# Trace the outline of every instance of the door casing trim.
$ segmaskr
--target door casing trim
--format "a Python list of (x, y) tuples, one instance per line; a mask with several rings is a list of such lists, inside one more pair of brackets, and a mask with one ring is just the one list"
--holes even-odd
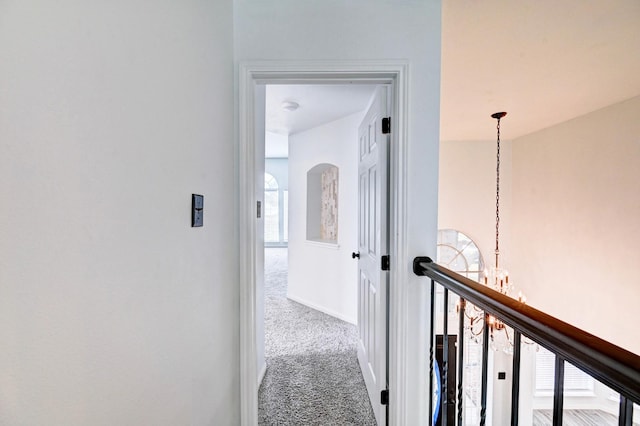
[(407, 365), (410, 355), (407, 350), (408, 338), (407, 298), (409, 265), (407, 245), (407, 173), (408, 119), (410, 86), (408, 61), (261, 61), (243, 62), (239, 63), (238, 100), (239, 221), (240, 311), (240, 411), (242, 425), (253, 426), (258, 423), (256, 321), (256, 262), (255, 249), (257, 244), (255, 208), (256, 204), (256, 163), (255, 154), (257, 141), (255, 135), (255, 110), (254, 88), (258, 84), (391, 84), (391, 125), (389, 187), (389, 253), (392, 265), (389, 280), (389, 425), (405, 425), (407, 405)]

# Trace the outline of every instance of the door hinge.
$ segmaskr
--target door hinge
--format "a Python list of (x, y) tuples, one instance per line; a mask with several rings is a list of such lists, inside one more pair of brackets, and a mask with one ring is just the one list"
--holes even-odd
[(391, 132), (391, 117), (384, 117), (386, 118), (382, 118), (382, 134), (390, 134)]
[(381, 258), (381, 269), (384, 271), (389, 271), (390, 269), (390, 259), (389, 255), (383, 255)]
[(381, 391), (381, 404), (384, 405), (388, 405), (389, 401), (389, 393), (388, 389), (386, 389)]
[(257, 208), (256, 215), (257, 213), (257, 218), (261, 218), (262, 216), (261, 201), (257, 201)]

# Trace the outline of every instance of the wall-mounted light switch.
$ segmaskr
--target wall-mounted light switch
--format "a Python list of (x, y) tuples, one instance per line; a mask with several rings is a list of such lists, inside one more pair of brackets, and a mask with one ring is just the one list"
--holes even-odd
[(192, 227), (203, 227), (203, 195), (192, 194)]

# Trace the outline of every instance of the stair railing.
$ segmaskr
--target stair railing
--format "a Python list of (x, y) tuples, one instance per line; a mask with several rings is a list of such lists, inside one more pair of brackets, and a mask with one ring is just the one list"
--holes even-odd
[[(542, 346), (555, 354), (555, 367), (553, 409), (553, 426), (562, 426), (564, 369), (565, 361), (574, 365), (620, 394), (618, 422), (619, 426), (633, 426), (633, 403), (640, 403), (640, 357), (628, 351), (488, 287), (465, 277), (435, 263), (429, 257), (415, 257), (413, 264), (414, 274), (431, 278), (431, 300), (430, 395), (434, 394), (436, 336), (435, 331), (436, 315), (435, 298), (436, 284), (444, 288), (443, 334), (440, 345), (442, 349), (442, 364), (438, 373), (441, 388), (446, 390), (440, 394), (440, 418), (448, 425), (463, 425), (462, 391), (463, 387), (463, 370), (461, 361), (457, 373), (457, 396), (454, 395), (457, 417), (448, 412), (448, 398), (449, 358), (455, 350), (449, 342), (448, 329), (448, 303), (449, 291), (460, 296), (459, 315), (459, 336), (464, 336), (465, 306), (469, 302), (485, 312), (482, 345), (482, 370), (479, 425), (484, 426), (487, 420), (488, 360), (490, 334), (489, 315), (513, 329), (513, 367), (511, 413), (511, 426), (518, 425), (519, 406), (521, 342), (524, 337)], [(457, 345), (459, 361), (464, 359), (464, 339), (460, 338)], [(434, 412), (434, 400), (430, 398), (430, 413)]]

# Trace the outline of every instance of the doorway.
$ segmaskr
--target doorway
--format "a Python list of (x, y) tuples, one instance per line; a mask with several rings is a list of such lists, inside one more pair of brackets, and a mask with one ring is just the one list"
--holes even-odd
[[(278, 84), (265, 86), (265, 167), (263, 223), (265, 230), (265, 277), (256, 279), (258, 287), (257, 314), (258, 370), (263, 372), (265, 363), (268, 368), (259, 389), (260, 424), (293, 423), (302, 424), (318, 417), (331, 424), (376, 424), (372, 407), (380, 405), (378, 396), (370, 400), (358, 360), (358, 264), (364, 260), (352, 259), (352, 252), (358, 250), (358, 196), (359, 128), (378, 86), (365, 84), (335, 85)], [(260, 303), (264, 303), (264, 323), (261, 317)], [(264, 331), (263, 347), (261, 331), (262, 326)], [(290, 251), (283, 247), (286, 240)]]
[[(239, 100), (240, 178), (240, 232), (241, 314), (241, 378), (242, 424), (257, 424), (257, 397), (258, 375), (256, 363), (256, 267), (258, 236), (256, 226), (257, 195), (258, 179), (264, 179), (263, 175), (257, 176), (256, 163), (263, 153), (264, 143), (261, 135), (259, 117), (264, 117), (262, 94), (256, 89), (258, 85), (291, 83), (322, 84), (385, 84), (391, 87), (391, 114), (392, 118), (391, 133), (389, 205), (391, 235), (389, 253), (392, 259), (405, 262), (407, 258), (403, 248), (405, 234), (398, 231), (404, 227), (404, 171), (401, 165), (405, 163), (406, 128), (405, 119), (407, 84), (406, 78), (407, 64), (372, 63), (360, 64), (265, 64), (243, 64), (240, 68)], [(394, 286), (394, 282), (406, 282), (407, 271), (400, 268), (390, 271), (390, 283), (389, 334), (390, 340), (389, 379), (391, 416), (401, 418), (406, 377), (398, 372), (405, 357), (404, 346), (397, 343), (402, 337), (404, 320), (398, 307), (404, 303), (402, 285)]]

